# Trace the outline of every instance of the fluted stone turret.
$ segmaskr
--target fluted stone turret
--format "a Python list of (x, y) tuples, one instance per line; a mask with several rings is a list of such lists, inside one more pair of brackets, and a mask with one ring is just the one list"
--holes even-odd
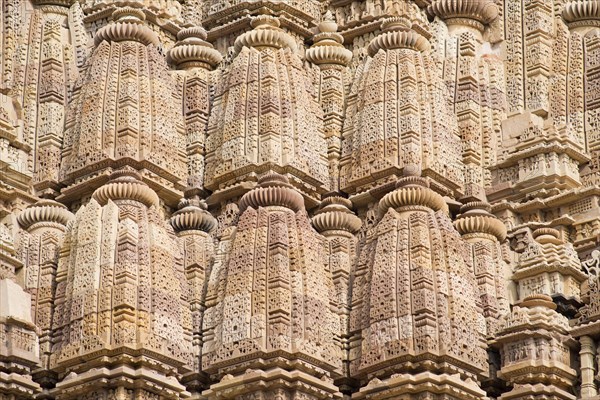
[(206, 143), (206, 134), (209, 116), (211, 112), (211, 95), (215, 82), (215, 75), (213, 71), (222, 60), (222, 55), (207, 40), (207, 32), (201, 27), (197, 26), (180, 30), (177, 34), (177, 41), (167, 54), (167, 61), (178, 69), (176, 76), (182, 83), (183, 111), (185, 122), (187, 162), (187, 184), (191, 187), (200, 188), (204, 186)]
[(487, 336), (492, 337), (498, 329), (499, 318), (504, 317), (510, 310), (510, 300), (514, 300), (514, 286), (505, 284), (511, 277), (511, 269), (505, 260), (501, 245), (506, 238), (507, 230), (504, 224), (490, 212), (491, 208), (487, 202), (469, 202), (461, 207), (460, 212), (454, 222), (454, 226), (461, 235), (469, 244), (473, 268), (479, 289), (479, 295), (487, 327)]
[(192, 349), (193, 359), (191, 372), (182, 377), (182, 382), (194, 396), (208, 386), (209, 378), (202, 372), (202, 345), (203, 341), (202, 332), (205, 303), (206, 286), (215, 254), (215, 248), (211, 234), (215, 231), (217, 220), (208, 212), (205, 201), (200, 200), (200, 192), (196, 189), (191, 188), (186, 190), (186, 197), (181, 199), (179, 206), (179, 210), (174, 213), (170, 219), (170, 223), (177, 234), (177, 243), (182, 252), (184, 272), (190, 291), (189, 301), (192, 323)]
[(235, 41), (236, 56), (215, 96), (215, 107), (209, 123), (206, 162), (206, 187), (213, 191), (214, 201), (230, 198), (241, 193), (242, 182), (253, 180), (252, 175), (263, 173), (270, 170), (288, 174), (295, 185), (306, 195), (313, 198), (326, 191), (329, 186), (327, 170), (327, 147), (323, 131), (322, 111), (315, 97), (314, 89), (296, 52), (296, 40), (280, 27), (280, 21), (273, 16), (259, 15), (252, 20), (253, 29), (239, 36)]
[(94, 39), (96, 46), (88, 62), (88, 67), (77, 83), (66, 121), (61, 174), (63, 184), (67, 186), (62, 192), (62, 201), (71, 202), (89, 193), (106, 181), (105, 171), (128, 165), (143, 173), (153, 188), (161, 190), (163, 200), (174, 205), (180, 196), (186, 174), (183, 118), (180, 112), (181, 104), (174, 96), (173, 88), (175, 83), (170, 76), (164, 58), (158, 51), (158, 36), (144, 23), (145, 13), (138, 8), (122, 7), (113, 12), (114, 21), (98, 30)]
[(17, 217), (17, 222), (23, 230), (19, 236), (17, 246), (24, 262), (22, 274), (24, 290), (30, 295), (32, 319), (38, 328), (41, 369), (35, 371), (35, 380), (45, 388), (52, 387), (55, 383), (55, 377), (48, 373), (49, 363), (52, 351), (53, 332), (52, 322), (55, 309), (56, 279), (60, 253), (68, 227), (74, 219), (74, 215), (62, 204), (50, 199), (42, 199), (22, 211)]
[(341, 142), (346, 95), (345, 84), (347, 67), (350, 63), (353, 56), (352, 52), (344, 47), (344, 37), (337, 32), (338, 27), (333, 18), (332, 12), (328, 11), (318, 26), (319, 32), (313, 36), (314, 43), (306, 52), (306, 59), (319, 66), (320, 77), (318, 88), (319, 102), (323, 111), (323, 121), (325, 137), (327, 144), (327, 150), (329, 181), (329, 189), (334, 192), (339, 190), (340, 179), (339, 174), (340, 170), (339, 165), (342, 146)]
[(460, 145), (455, 117), (442, 100), (444, 93), (440, 78), (436, 73), (433, 60), (427, 51), (431, 45), (425, 36), (414, 29), (409, 14), (386, 19), (381, 25), (382, 31), (368, 45), (369, 58), (361, 70), (351, 90), (344, 128), (344, 144), (340, 166), (340, 189), (348, 193), (360, 193), (387, 184), (392, 184), (407, 165), (415, 166), (448, 188), (459, 189), (464, 183), (459, 150)]
[(46, 228), (63, 230), (69, 221), (73, 219), (73, 216), (66, 206), (53, 200), (47, 199), (43, 199), (26, 208), (23, 212), (18, 215), (17, 219), (19, 226), (31, 233), (41, 228)]
[(459, 233), (467, 238), (479, 236), (485, 236), (490, 239), (495, 239), (501, 242), (506, 239), (507, 231), (506, 226), (496, 217), (490, 213), (491, 207), (487, 202), (469, 202), (461, 207), (461, 213), (457, 218), (454, 224)]
[(148, 27), (144, 23), (145, 15), (142, 10), (130, 7), (117, 8), (112, 14), (113, 22), (99, 29), (94, 38), (95, 45), (98, 45), (104, 41), (110, 42), (133, 41), (139, 42), (145, 45), (158, 44), (159, 40), (156, 34)]
[[(96, 190), (91, 201), (78, 210), (73, 224), (69, 226), (62, 249), (57, 273), (56, 306), (53, 321), (54, 338), (50, 366), (60, 379), (53, 392), (64, 398), (74, 398), (93, 389), (104, 394), (112, 388), (125, 391), (137, 390), (140, 396), (159, 395), (172, 399), (186, 396), (186, 390), (177, 379), (192, 370), (192, 333), (188, 283), (185, 277), (181, 255), (177, 245), (170, 235), (158, 205), (158, 197), (150, 187), (141, 181), (141, 175), (131, 167), (126, 167), (113, 173), (109, 182)], [(69, 367), (83, 359), (86, 365), (77, 369), (74, 376)], [(124, 360), (130, 365), (122, 369)]]
[(429, 49), (430, 44), (425, 37), (411, 29), (413, 25), (407, 16), (398, 16), (386, 19), (381, 25), (382, 33), (374, 38), (368, 46), (369, 56), (374, 57), (380, 49), (384, 51), (399, 49), (409, 49), (422, 52)]
[(196, 198), (186, 199), (181, 200), (179, 209), (171, 218), (170, 222), (176, 232), (183, 233), (190, 231), (198, 231), (206, 233), (210, 233), (215, 229), (217, 222), (215, 218), (207, 211), (206, 212), (207, 207), (205, 202), (198, 200), (197, 196), (193, 196)]
[[(363, 384), (356, 398), (375, 399), (378, 392), (384, 390), (391, 395), (399, 396), (407, 391), (422, 396), (444, 393), (463, 399), (484, 399), (486, 394), (474, 383), (479, 375), (487, 372), (487, 360), (484, 340), (486, 333), (484, 318), (480, 306), (478, 287), (468, 254), (468, 245), (453, 227), (447, 213), (447, 206), (442, 197), (430, 188), (427, 180), (418, 176), (406, 176), (397, 182), (396, 189), (384, 196), (378, 204), (382, 218), (368, 233), (363, 251), (373, 256), (360, 258), (353, 281), (352, 292), (364, 294), (353, 298), (349, 332), (359, 338), (350, 349), (350, 374)], [(451, 371), (460, 372), (461, 378), (453, 377)]]
[(344, 351), (342, 357), (344, 376), (335, 381), (342, 390), (352, 386), (349, 377), (349, 355), (348, 351), (350, 340), (349, 328), (351, 305), (351, 274), (356, 261), (358, 240), (356, 234), (361, 227), (362, 223), (361, 219), (355, 215), (351, 201), (340, 196), (332, 195), (322, 200), (320, 207), (312, 218), (312, 226), (327, 239), (327, 258), (335, 289), (335, 298), (339, 306), (338, 311), (341, 323), (338, 339)]
[[(337, 398), (341, 396), (331, 381), (342, 374), (342, 348), (336, 341), (340, 334), (340, 316), (336, 313), (337, 303), (333, 295), (333, 280), (326, 261), (323, 239), (311, 228), (302, 197), (283, 175), (268, 173), (259, 179), (258, 187), (245, 194), (240, 201), (240, 217), (232, 244), (232, 252), (226, 262), (214, 266), (208, 288), (204, 321), (203, 370), (220, 377), (220, 381), (203, 394), (209, 397), (225, 396), (232, 384), (245, 386), (241, 393), (260, 393), (271, 396), (277, 391), (269, 382), (283, 381), (282, 393), (317, 393), (318, 398)], [(293, 364), (299, 367), (293, 373), (288, 370)]]
[(496, 92), (505, 90), (505, 83), (496, 77), (504, 72), (504, 63), (495, 56), (492, 43), (494, 39), (490, 37), (496, 28), (503, 21), (498, 21), (499, 7), (491, 0), (435, 0), (428, 6), (428, 13), (436, 17), (437, 26), (445, 32), (438, 46), (445, 58), (439, 65), (443, 65), (441, 76), (448, 91), (454, 99), (453, 113), (456, 117), (461, 150), (461, 160), (463, 164), (464, 184), (463, 197), (469, 201), (487, 201), (484, 188), (489, 175), (489, 167), (497, 156), (496, 152), (489, 149), (495, 147), (498, 137), (493, 133), (500, 129), (501, 118), (495, 117), (500, 111), (486, 100)]

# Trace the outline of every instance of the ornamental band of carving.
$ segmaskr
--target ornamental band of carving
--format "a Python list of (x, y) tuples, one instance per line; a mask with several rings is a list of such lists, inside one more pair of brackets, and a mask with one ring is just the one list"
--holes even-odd
[(0, 400), (577, 400), (598, 400), (600, 392), (600, 0), (0, 0)]

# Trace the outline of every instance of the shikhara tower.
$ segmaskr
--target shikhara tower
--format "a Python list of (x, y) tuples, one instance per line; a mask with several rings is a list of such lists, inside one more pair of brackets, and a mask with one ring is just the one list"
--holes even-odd
[(600, 394), (600, 1), (591, 0), (0, 0), (0, 400), (315, 400), (319, 399), (480, 400), (599, 400)]

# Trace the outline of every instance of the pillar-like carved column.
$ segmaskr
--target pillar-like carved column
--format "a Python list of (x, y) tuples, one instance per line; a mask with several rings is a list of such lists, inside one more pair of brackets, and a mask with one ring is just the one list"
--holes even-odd
[(470, 202), (461, 207), (461, 213), (454, 223), (457, 230), (470, 245), (473, 267), (478, 284), (483, 312), (486, 319), (488, 337), (492, 336), (497, 332), (498, 319), (509, 312), (509, 298), (506, 280), (510, 278), (510, 270), (503, 259), (500, 244), (506, 237), (506, 228), (500, 220), (490, 213), (490, 205), (484, 202)]
[(30, 298), (17, 283), (10, 279), (0, 279), (0, 400), (31, 400), (40, 390), (40, 386), (32, 380), (31, 371), (39, 365), (39, 350), (38, 337), (31, 316), (31, 309)]
[(18, 242), (19, 253), (23, 262), (23, 288), (31, 297), (31, 305), (32, 319), (39, 330), (41, 369), (34, 372), (35, 380), (45, 388), (54, 386), (56, 379), (48, 369), (52, 345), (52, 321), (55, 302), (56, 278), (60, 249), (63, 243), (67, 226), (74, 216), (64, 205), (50, 199), (43, 199), (30, 206), (17, 216), (17, 222), (23, 230), (20, 234)]
[(207, 207), (204, 201), (199, 199), (199, 190), (195, 189), (186, 190), (186, 197), (180, 201), (179, 210), (175, 212), (170, 220), (171, 225), (177, 233), (179, 246), (182, 253), (185, 274), (190, 290), (189, 302), (192, 315), (192, 325), (193, 371), (182, 379), (187, 389), (193, 393), (197, 393), (204, 389), (208, 379), (201, 371), (202, 353), (202, 329), (205, 304), (205, 291), (207, 278), (210, 273), (210, 269), (214, 256), (215, 249), (211, 234), (217, 226), (217, 220), (207, 211)]
[[(349, 362), (349, 339), (350, 299), (351, 295), (350, 286), (350, 274), (355, 261), (357, 246), (357, 241), (355, 234), (360, 228), (362, 224), (361, 220), (351, 211), (352, 203), (347, 199), (337, 196), (333, 196), (323, 199), (320, 208), (312, 219), (312, 223), (315, 229), (327, 239), (327, 244), (329, 268), (332, 275), (335, 288), (335, 297), (339, 305), (338, 312), (340, 316), (341, 328), (339, 334), (340, 345), (343, 350), (344, 376), (348, 376)], [(344, 384), (348, 384), (347, 379), (341, 379), (338, 385), (343, 392)]]
[(491, 94), (500, 88), (493, 87), (494, 77), (504, 65), (496, 61), (494, 55), (488, 54), (486, 48), (491, 46), (483, 36), (488, 26), (498, 17), (498, 8), (492, 0), (469, 1), (459, 0), (435, 0), (428, 8), (429, 13), (443, 19), (447, 25), (448, 33), (445, 37), (444, 79), (454, 99), (454, 109), (458, 122), (462, 148), (462, 156), (465, 167), (465, 194), (483, 201), (485, 196), (482, 189), (489, 180), (489, 167), (495, 158), (493, 149), (496, 138), (490, 132), (500, 129), (500, 122), (503, 117), (501, 112), (503, 105)]
[(339, 160), (341, 156), (341, 139), (345, 106), (344, 76), (346, 68), (352, 57), (352, 52), (343, 47), (343, 37), (337, 31), (337, 25), (334, 21), (331, 12), (327, 12), (319, 26), (319, 33), (314, 36), (314, 45), (306, 51), (306, 59), (320, 67), (319, 99), (323, 112), (325, 137), (327, 141), (327, 150), (329, 165), (330, 190), (339, 190)]
[(61, 29), (60, 14), (54, 15), (50, 14), (46, 16), (43, 26), (43, 40), (41, 48), (40, 65), (40, 88), (38, 92), (38, 116), (39, 124), (36, 128), (36, 148), (33, 185), (39, 196), (43, 193), (54, 196), (58, 195), (60, 190), (59, 177), (61, 154), (61, 149), (63, 141), (65, 109), (67, 104), (66, 89), (69, 72), (69, 62), (73, 62), (73, 56), (69, 54), (73, 49), (61, 42)]
[(174, 47), (168, 52), (167, 60), (179, 70), (175, 75), (182, 81), (181, 92), (183, 99), (183, 108), (186, 130), (186, 147), (188, 167), (188, 184), (195, 187), (202, 187), (204, 183), (205, 147), (207, 125), (212, 106), (211, 101), (211, 87), (214, 83), (210, 72), (221, 62), (223, 56), (206, 41), (207, 35), (206, 31), (200, 27), (192, 27), (180, 31), (177, 35), (178, 40)]
[(31, 298), (15, 281), (15, 271), (23, 267), (14, 248), (12, 235), (7, 226), (0, 222), (0, 400), (29, 400), (40, 391), (40, 386), (33, 381), (31, 374), (33, 370), (39, 367), (39, 347), (37, 331), (31, 316)]
[(579, 340), (581, 347), (579, 354), (580, 354), (581, 373), (581, 398), (584, 399), (595, 396), (598, 394), (596, 385), (594, 381), (596, 347), (593, 339), (588, 336), (581, 336)]

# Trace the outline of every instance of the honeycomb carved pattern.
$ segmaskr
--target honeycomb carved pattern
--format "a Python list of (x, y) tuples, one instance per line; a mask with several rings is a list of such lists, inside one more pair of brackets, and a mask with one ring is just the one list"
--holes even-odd
[(0, 2), (0, 366), (0, 400), (28, 400), (38, 397), (60, 400), (305, 399), (481, 400), (485, 398), (583, 400), (598, 398), (600, 299), (598, 236), (600, 232), (600, 25), (598, 0), (414, 0), (205, 0), (116, 1), (108, 0), (4, 0)]

